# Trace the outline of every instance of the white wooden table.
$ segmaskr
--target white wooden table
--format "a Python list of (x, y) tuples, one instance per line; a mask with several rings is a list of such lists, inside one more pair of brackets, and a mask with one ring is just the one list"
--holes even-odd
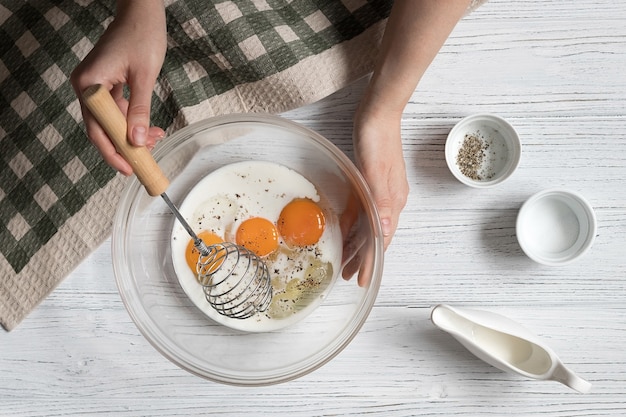
[[(387, 252), (383, 283), (377, 303), (360, 334), (338, 357), (320, 369), (294, 382), (262, 388), (238, 388), (209, 382), (185, 372), (166, 360), (141, 336), (127, 314), (114, 284), (109, 243), (105, 243), (70, 275), (14, 332), (0, 332), (0, 416), (114, 415), (119, 416), (196, 416), (214, 414), (228, 416), (309, 416), (332, 415), (430, 416), (489, 415), (609, 416), (626, 414), (626, 2), (613, 0), (581, 1), (491, 1), (460, 23), (417, 89), (405, 113), (403, 131), (411, 194), (394, 242)], [(474, 357), (448, 335), (434, 328), (428, 319), (431, 305), (439, 303), (486, 309), (512, 317), (542, 337), (572, 369), (593, 383), (592, 393), (581, 395), (555, 382), (535, 382), (498, 371)], [(525, 256), (516, 242), (514, 222), (522, 202), (536, 191), (557, 186), (581, 192), (595, 207), (599, 228), (592, 251), (570, 266), (548, 268), (534, 263)], [(523, 159), (517, 172), (505, 184), (490, 190), (474, 190), (457, 183), (445, 166), (443, 151), (447, 131), (462, 117), (475, 112), (493, 112), (507, 118), (519, 131), (523, 142)], [(351, 116), (364, 83), (359, 83), (320, 102), (284, 115), (317, 130), (349, 152), (351, 137)]]

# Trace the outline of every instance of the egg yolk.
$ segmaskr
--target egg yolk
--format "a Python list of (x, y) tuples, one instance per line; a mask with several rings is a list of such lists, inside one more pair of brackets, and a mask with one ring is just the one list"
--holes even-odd
[(278, 233), (273, 223), (266, 219), (259, 217), (255, 217), (243, 221), (236, 232), (236, 243), (244, 247), (253, 252), (260, 257), (266, 256), (272, 253), (278, 249)]
[(316, 203), (309, 199), (295, 199), (286, 205), (281, 212), (277, 224), (279, 233), (287, 244), (293, 246), (306, 246), (316, 244), (322, 236), (325, 226), (325, 217), (323, 211)]
[[(190, 239), (188, 244), (186, 248), (185, 257), (187, 263), (191, 270), (195, 273), (197, 273), (196, 267), (198, 262), (199, 256), (199, 251), (195, 247), (193, 239)], [(208, 246), (224, 242), (223, 239), (211, 232), (206, 230), (199, 233), (198, 237)]]

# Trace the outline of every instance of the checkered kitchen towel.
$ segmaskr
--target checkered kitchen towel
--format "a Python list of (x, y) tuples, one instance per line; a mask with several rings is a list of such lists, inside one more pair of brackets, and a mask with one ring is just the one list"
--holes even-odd
[[(123, 182), (102, 160), (86, 139), (81, 123), (80, 108), (68, 79), (70, 73), (91, 49), (114, 16), (114, 0), (0, 0), (0, 324), (10, 331), (73, 269), (96, 247), (108, 237)], [(168, 0), (167, 4), (168, 52), (152, 100), (152, 121), (171, 132), (183, 126), (215, 115), (238, 112), (282, 112), (327, 96), (371, 71), (385, 20), (391, 8), (392, 0)], [(469, 12), (485, 0), (474, 0)]]
[[(22, 1), (0, 0), (0, 324), (10, 331), (73, 269), (109, 235), (123, 179), (106, 165), (85, 137), (78, 103), (68, 79), (73, 68), (85, 57), (113, 17), (115, 2), (91, 0), (46, 0)], [(180, 0), (167, 2), (168, 52), (153, 98), (153, 123), (172, 131), (193, 122), (218, 114), (238, 112), (282, 112), (319, 99), (343, 87), (370, 71), (385, 19), (390, 11), (391, 0), (247, 0), (225, 1)]]

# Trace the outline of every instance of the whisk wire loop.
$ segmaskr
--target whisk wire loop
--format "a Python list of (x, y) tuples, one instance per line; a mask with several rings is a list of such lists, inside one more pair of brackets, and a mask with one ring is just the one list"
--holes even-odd
[(240, 246), (228, 242), (207, 246), (208, 251), (206, 255), (201, 252), (197, 266), (198, 279), (202, 286), (206, 299), (220, 314), (233, 318), (244, 319), (266, 310), (271, 302), (272, 296), (272, 289), (269, 272), (264, 262), (252, 252)]

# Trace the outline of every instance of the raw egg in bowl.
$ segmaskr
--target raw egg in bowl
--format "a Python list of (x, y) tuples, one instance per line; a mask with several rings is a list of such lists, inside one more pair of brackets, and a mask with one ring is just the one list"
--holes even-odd
[[(197, 254), (184, 231), (161, 199), (149, 197), (134, 176), (126, 184), (114, 222), (112, 248), (116, 281), (125, 306), (139, 330), (160, 353), (185, 370), (213, 381), (243, 386), (275, 384), (300, 377), (327, 363), (346, 347), (364, 324), (375, 301), (382, 275), (383, 237), (373, 199), (365, 182), (354, 165), (341, 149), (315, 132), (298, 124), (275, 116), (248, 114), (215, 117), (179, 130), (156, 147), (154, 157), (171, 181), (167, 193), (194, 229), (207, 244), (232, 241), (256, 253), (270, 268), (274, 296), (268, 310), (247, 320), (223, 318), (211, 310), (195, 277), (193, 267)], [(352, 279), (341, 279), (343, 267), (356, 260), (358, 267)]]
[[(313, 184), (295, 171), (277, 163), (266, 161), (242, 161), (223, 166), (212, 172), (198, 182), (183, 200), (180, 210), (194, 230), (200, 230), (206, 244), (226, 242), (236, 243), (255, 253), (266, 265), (270, 275), (273, 292), (273, 297), (268, 309), (256, 313), (253, 317), (242, 319), (223, 316), (207, 302), (205, 293), (197, 274), (197, 265), (199, 254), (187, 232), (179, 222), (174, 222), (171, 249), (174, 269), (182, 287), (188, 296), (209, 318), (231, 328), (252, 332), (265, 332), (288, 326), (303, 318), (317, 307), (325, 298), (341, 268), (343, 241), (338, 218)], [(211, 267), (217, 269), (219, 264)]]

